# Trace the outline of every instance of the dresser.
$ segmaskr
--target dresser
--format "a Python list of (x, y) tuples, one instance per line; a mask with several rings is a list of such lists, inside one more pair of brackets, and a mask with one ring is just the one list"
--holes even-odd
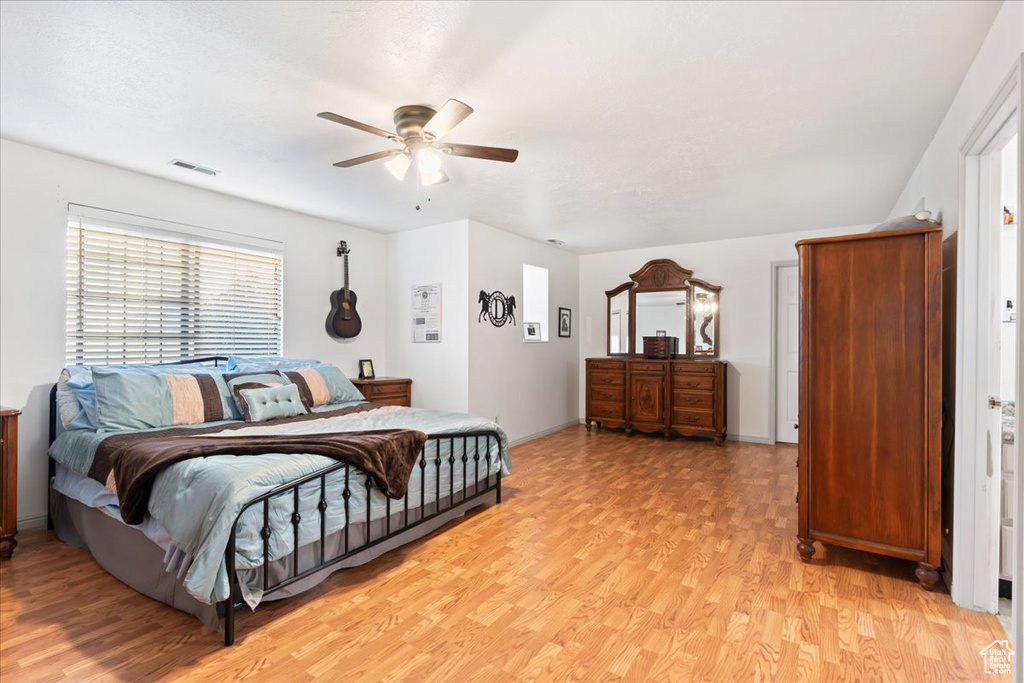
[(359, 389), (367, 401), (381, 404), (411, 407), (411, 390), (412, 380), (408, 378), (388, 377), (379, 377), (372, 379), (351, 379), (352, 383)]
[(652, 360), (637, 358), (587, 358), (586, 363), (586, 426), (589, 432), (593, 425), (624, 428), (628, 431), (710, 437), (720, 446), (726, 435), (726, 362), (717, 360)]
[(17, 522), (17, 460), (18, 456), (17, 435), (17, 422), (20, 411), (0, 406), (0, 559), (10, 559), (16, 546)]
[(797, 245), (800, 265), (800, 364), (798, 524), (797, 550), (804, 562), (813, 559), (815, 541), (917, 561), (916, 576), (925, 590), (935, 587), (940, 559), (941, 475), (941, 227), (928, 227), (800, 241)]

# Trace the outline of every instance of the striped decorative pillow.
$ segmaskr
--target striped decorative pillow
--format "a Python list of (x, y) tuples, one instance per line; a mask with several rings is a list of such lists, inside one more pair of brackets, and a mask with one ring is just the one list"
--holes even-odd
[(363, 400), (362, 394), (337, 367), (330, 365), (317, 365), (312, 367), (281, 371), (290, 381), (298, 386), (300, 395), (307, 409), (324, 405)]
[(232, 419), (237, 417), (221, 373), (207, 372), (187, 374), (178, 372), (161, 373), (158, 368), (128, 369), (109, 367), (94, 367), (92, 373), (96, 394), (97, 428), (104, 431), (147, 428), (194, 424)]
[(225, 420), (232, 416), (225, 411), (220, 388), (213, 375), (208, 374), (176, 375), (169, 374), (163, 376), (171, 395), (172, 425), (195, 424)]

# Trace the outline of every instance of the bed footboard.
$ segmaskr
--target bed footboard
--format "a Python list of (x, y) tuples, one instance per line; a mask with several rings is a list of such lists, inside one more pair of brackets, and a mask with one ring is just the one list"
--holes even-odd
[[(419, 455), (420, 481), (419, 490), (407, 491), (402, 502), (385, 497), (384, 531), (374, 538), (371, 516), (372, 479), (365, 476), (366, 500), (366, 526), (362, 543), (350, 545), (350, 508), (352, 471), (358, 468), (340, 462), (277, 487), (247, 502), (235, 519), (230, 534), (225, 556), (229, 585), (229, 598), (222, 602), (224, 619), (224, 644), (229, 647), (235, 641), (236, 609), (244, 605), (237, 580), (236, 563), (236, 535), (242, 515), (255, 506), (262, 507), (262, 562), (260, 566), (263, 594), (269, 594), (331, 567), (354, 555), (429, 521), (446, 512), (465, 503), (494, 493), (496, 502), (501, 503), (501, 469), (491, 476), (491, 444), (498, 444), (500, 460), (500, 436), (495, 430), (430, 435)], [(292, 501), (291, 528), (293, 546), (290, 575), (281, 580), (271, 581), (269, 568), (271, 563), (270, 540), (273, 533), (282, 533), (271, 528), (271, 501), (278, 498)], [(311, 484), (315, 487), (318, 480), (320, 493), (317, 511), (319, 518), (319, 533), (313, 565), (299, 572), (300, 486)], [(327, 553), (327, 510), (336, 505), (344, 506), (345, 513), (339, 552)], [(345, 478), (340, 501), (327, 495), (327, 477), (334, 473)], [(427, 504), (428, 472), (432, 468), (434, 476), (433, 505)], [(455, 490), (456, 462), (461, 462), (462, 485), (460, 491)], [(442, 472), (446, 465), (448, 472), (448, 492), (441, 485)], [(410, 500), (419, 510), (410, 520)], [(447, 457), (442, 457), (442, 447), (448, 444)], [(473, 471), (473, 481), (467, 480), (467, 471)], [(461, 455), (456, 456), (457, 448), (461, 444)], [(399, 522), (391, 523), (396, 514)], [(447, 504), (441, 501), (447, 495)], [(483, 467), (484, 477), (479, 476)]]

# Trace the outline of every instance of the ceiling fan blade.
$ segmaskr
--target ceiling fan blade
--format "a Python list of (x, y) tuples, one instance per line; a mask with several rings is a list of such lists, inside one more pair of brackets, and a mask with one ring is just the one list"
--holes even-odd
[(399, 140), (398, 136), (373, 126), (366, 124), (329, 112), (322, 112), (316, 115), (324, 119), (354, 128), (386, 138), (394, 140)]
[(383, 158), (390, 157), (400, 153), (403, 150), (386, 150), (335, 163), (333, 166), (341, 168), (346, 168)]
[(435, 140), (441, 138), (467, 117), (474, 112), (473, 108), (455, 99), (449, 99), (423, 127), (422, 132), (430, 136)]
[(519, 150), (511, 149), (462, 144), (446, 143), (440, 148), (446, 153), (456, 156), (468, 157), (512, 163), (518, 158)]

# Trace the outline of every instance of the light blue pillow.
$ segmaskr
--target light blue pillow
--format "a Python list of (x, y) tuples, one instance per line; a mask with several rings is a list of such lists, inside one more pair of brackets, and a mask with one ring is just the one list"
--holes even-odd
[[(78, 402), (79, 410), (69, 422), (64, 422), (65, 428), (70, 430), (79, 429), (96, 430), (96, 393), (92, 378), (91, 368), (86, 366), (68, 366), (65, 370), (69, 374), (64, 383), (71, 396), (68, 401), (73, 397)], [(63, 418), (64, 412), (63, 404), (61, 412)], [(61, 393), (60, 386), (57, 393)]]
[(228, 367), (230, 372), (252, 371), (262, 369), (291, 369), (309, 367), (321, 364), (320, 361), (289, 358), (281, 356), (253, 356), (249, 357), (239, 356), (229, 356)]
[(252, 388), (241, 388), (237, 390), (236, 394), (243, 417), (248, 422), (259, 422), (277, 418), (297, 416), (308, 413), (299, 394), (298, 386), (294, 384)]
[(338, 368), (332, 365), (320, 364), (313, 366), (288, 370), (283, 368), (280, 372), (299, 387), (299, 391), (307, 408), (323, 405), (365, 400), (362, 394)]
[[(96, 391), (92, 372), (95, 366), (127, 372), (136, 372), (148, 374), (192, 374), (204, 372), (215, 374), (223, 373), (227, 368), (197, 363), (167, 365), (122, 365), (100, 366), (72, 365), (65, 368), (58, 386), (58, 400), (64, 428), (69, 430), (80, 429), (97, 430), (97, 408)], [(77, 414), (70, 407), (71, 400), (64, 394), (65, 390), (71, 393), (80, 405)], [(232, 403), (232, 420), (239, 417)], [(65, 416), (73, 415), (74, 417), (66, 420)], [(64, 371), (69, 376), (64, 377)]]
[(93, 367), (92, 374), (96, 397), (96, 425), (99, 430), (107, 431), (154, 428), (182, 424), (192, 424), (238, 418), (239, 414), (231, 398), (221, 371), (209, 372), (198, 366), (192, 366), (189, 372), (188, 366), (146, 366), (130, 368), (108, 367)]

